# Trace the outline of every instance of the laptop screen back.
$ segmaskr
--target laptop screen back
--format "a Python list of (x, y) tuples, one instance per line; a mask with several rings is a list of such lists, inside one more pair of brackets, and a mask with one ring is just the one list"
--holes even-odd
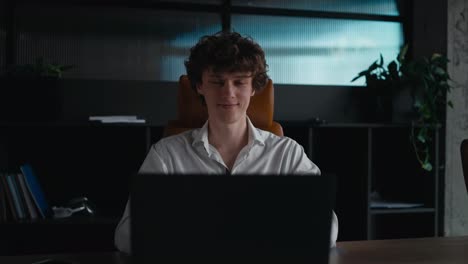
[(131, 195), (132, 237), (132, 253), (140, 263), (153, 263), (159, 261), (163, 263), (180, 263), (180, 261), (193, 261), (233, 263), (265, 263), (269, 262), (306, 263), (327, 263), (330, 238), (331, 211), (334, 194), (332, 190), (332, 178), (324, 176), (213, 175), (176, 175), (140, 174), (135, 177)]

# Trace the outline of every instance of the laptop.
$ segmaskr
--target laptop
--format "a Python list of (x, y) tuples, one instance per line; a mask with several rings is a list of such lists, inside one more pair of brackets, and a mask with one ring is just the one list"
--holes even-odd
[(332, 205), (334, 201), (334, 177), (325, 175), (319, 176), (236, 175), (204, 175), (196, 174), (188, 175), (138, 174), (134, 179), (131, 191), (131, 209), (132, 255), (137, 263), (314, 263), (328, 263)]

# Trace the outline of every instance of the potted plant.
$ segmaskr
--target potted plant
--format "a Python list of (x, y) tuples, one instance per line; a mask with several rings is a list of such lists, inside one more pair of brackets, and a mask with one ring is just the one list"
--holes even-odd
[(445, 106), (453, 107), (452, 101), (446, 101), (446, 96), (451, 90), (450, 77), (446, 70), (448, 59), (441, 54), (435, 53), (429, 58), (423, 57), (411, 60), (405, 58), (408, 47), (406, 45), (401, 50), (396, 60), (392, 61), (385, 68), (382, 56), (365, 70), (359, 73), (352, 81), (352, 82), (362, 77), (366, 77), (366, 84), (371, 91), (373, 91), (373, 95), (381, 108), (388, 107), (387, 111), (392, 111), (391, 105), (395, 94), (404, 90), (409, 90), (411, 95), (413, 104), (412, 107), (414, 114), (411, 121), (411, 127), (410, 140), (417, 159), (423, 169), (430, 171), (433, 169), (431, 156), (434, 140), (433, 128), (442, 124), (444, 120)]
[(64, 72), (73, 68), (73, 66), (69, 65), (64, 65), (45, 63), (44, 59), (41, 57), (37, 58), (34, 64), (17, 65), (10, 68), (7, 72), (7, 77), (11, 78), (20, 79), (33, 79), (37, 80), (38, 79), (45, 78), (54, 79), (61, 78)]
[(448, 61), (446, 57), (435, 52), (430, 58), (422, 57), (405, 64), (402, 72), (404, 77), (411, 85), (414, 98), (414, 109), (417, 114), (415, 119), (412, 122), (412, 126), (410, 138), (417, 158), (423, 169), (430, 171), (433, 169), (431, 154), (433, 148), (434, 134), (431, 132), (433, 128), (444, 124), (445, 109), (447, 106), (453, 108), (453, 103), (445, 98), (452, 88), (450, 77), (446, 70)]
[(400, 52), (396, 60), (391, 61), (385, 68), (383, 56), (380, 54), (380, 59), (373, 62), (367, 69), (362, 71), (350, 81), (353, 82), (365, 76), (366, 84), (370, 97), (371, 107), (375, 112), (375, 116), (372, 121), (382, 122), (389, 122), (392, 120), (393, 106), (393, 99), (396, 93), (400, 91), (404, 86), (401, 71), (402, 63), (407, 51), (407, 45)]
[(57, 121), (61, 114), (61, 91), (58, 86), (57, 80), (61, 78), (63, 73), (73, 67), (71, 66), (46, 63), (43, 58), (38, 58), (34, 64), (19, 65), (15, 65), (9, 68), (3, 77), (0, 92), (2, 99), (0, 120), (8, 122), (30, 122)]

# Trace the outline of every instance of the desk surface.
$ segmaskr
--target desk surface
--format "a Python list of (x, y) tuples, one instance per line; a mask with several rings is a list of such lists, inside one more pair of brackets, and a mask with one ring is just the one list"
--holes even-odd
[(330, 264), (364, 264), (371, 263), (388, 264), (393, 263), (420, 264), (468, 263), (468, 235), (461, 237), (451, 237), (429, 238), (385, 240), (361, 241), (343, 242), (337, 243), (337, 248), (331, 251), (330, 256)]
[[(468, 263), (468, 236), (461, 237), (424, 238), (414, 239), (381, 240), (365, 241), (339, 242), (336, 248), (332, 249), (330, 253), (330, 264), (364, 264), (371, 263), (388, 264), (392, 263), (421, 264)], [(128, 264), (132, 263), (130, 258), (117, 252), (104, 252), (100, 253), (90, 253), (63, 255), (46, 255), (40, 256), (36, 255), (22, 256), (0, 256), (0, 263), (23, 264), (29, 264), (49, 258), (59, 260), (66, 260), (78, 264), (92, 264), (96, 263), (105, 264)]]

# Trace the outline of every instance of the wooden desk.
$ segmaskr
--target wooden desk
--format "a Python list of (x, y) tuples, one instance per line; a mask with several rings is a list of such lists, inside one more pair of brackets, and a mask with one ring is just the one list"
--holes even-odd
[(371, 263), (388, 264), (392, 263), (421, 264), (468, 263), (468, 235), (461, 237), (449, 237), (431, 238), (407, 239), (385, 240), (343, 242), (337, 243), (337, 247), (330, 252), (330, 264), (364, 264)]
[[(330, 253), (330, 264), (366, 264), (370, 263), (389, 264), (403, 263), (408, 264), (447, 264), (468, 263), (468, 236), (462, 237), (425, 238), (415, 239), (382, 240), (366, 241), (339, 242), (336, 248), (332, 249)], [(131, 264), (132, 262), (130, 258), (118, 252), (103, 252), (101, 253), (85, 253), (83, 254), (31, 256), (0, 256), (0, 263), (23, 264), (30, 264), (44, 259), (51, 258), (61, 260), (67, 260), (78, 264)]]

